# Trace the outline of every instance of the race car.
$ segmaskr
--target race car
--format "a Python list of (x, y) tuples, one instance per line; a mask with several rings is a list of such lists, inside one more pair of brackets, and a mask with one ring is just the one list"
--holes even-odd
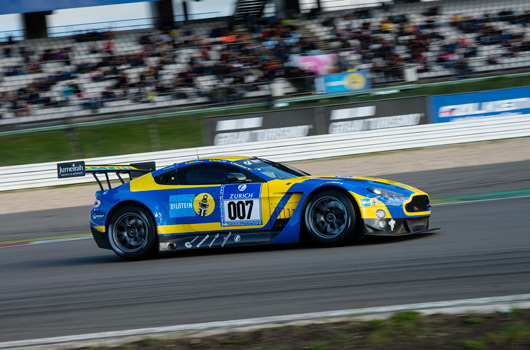
[[(134, 164), (127, 166), (85, 166), (84, 161), (58, 164), (58, 177), (83, 176), (87, 173), (92, 173), (100, 185), (90, 217), (90, 228), (99, 248), (111, 249), (120, 257), (131, 260), (144, 259), (160, 251), (231, 247), (240, 245), (277, 244), (311, 240), (323, 246), (344, 245), (361, 236), (401, 236), (430, 232), (429, 223), (431, 209), (428, 194), (413, 187), (397, 182), (367, 177), (313, 176), (292, 167), (256, 157), (224, 157), (212, 159), (198, 159), (172, 165), (156, 170), (154, 162)], [(108, 174), (115, 174), (122, 183), (113, 188)], [(104, 189), (100, 175), (104, 176), (109, 189)], [(124, 181), (123, 174), (129, 174), (130, 181)]]

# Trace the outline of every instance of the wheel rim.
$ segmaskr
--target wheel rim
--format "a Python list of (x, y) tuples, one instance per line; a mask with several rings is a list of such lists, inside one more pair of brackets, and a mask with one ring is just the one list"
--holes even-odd
[(341, 201), (334, 197), (330, 196), (326, 196), (321, 198), (320, 198), (314, 202), (309, 211), (309, 224), (313, 232), (318, 236), (324, 239), (332, 239), (337, 237), (346, 229), (348, 222), (348, 215), (346, 207)]
[(134, 252), (144, 247), (148, 241), (148, 237), (149, 227), (146, 219), (137, 213), (125, 213), (119, 217), (116, 221), (112, 235), (114, 242), (119, 249), (128, 252)]

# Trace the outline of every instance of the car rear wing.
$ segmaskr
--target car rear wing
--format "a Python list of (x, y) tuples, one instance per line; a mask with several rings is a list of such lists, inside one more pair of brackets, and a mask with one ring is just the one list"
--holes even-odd
[(156, 170), (156, 166), (155, 162), (151, 162), (133, 163), (129, 165), (85, 165), (85, 161), (76, 161), (78, 162), (58, 163), (57, 166), (57, 170), (58, 178), (63, 178), (80, 177), (84, 176), (88, 173), (92, 174), (103, 192), (104, 188), (102, 182), (98, 175), (104, 175), (109, 190), (112, 188), (109, 173), (115, 174), (123, 185), (125, 181), (122, 175), (128, 175), (130, 182), (134, 178)]

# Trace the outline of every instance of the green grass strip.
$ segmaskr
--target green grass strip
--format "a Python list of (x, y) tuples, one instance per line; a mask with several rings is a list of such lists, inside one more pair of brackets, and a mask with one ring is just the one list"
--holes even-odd
[[(205, 146), (207, 131), (202, 118), (206, 116), (248, 113), (258, 113), (270, 110), (270, 105), (267, 101), (253, 104), (212, 107), (156, 114), (68, 124), (31, 129), (15, 130), (0, 132), (0, 140), (9, 147), (0, 148), (0, 166), (49, 162), (68, 159), (100, 157), (154, 151), (161, 151)], [(487, 77), (448, 81), (428, 84), (411, 84), (372, 90), (368, 93), (348, 93), (344, 95), (312, 95), (281, 99), (275, 102), (288, 104), (287, 109), (302, 107), (310, 107), (404, 97), (441, 95), (526, 86), (530, 86), (530, 73), (526, 72), (507, 76)], [(378, 91), (393, 92), (385, 95), (372, 95)], [(285, 110), (284, 107), (273, 110)]]
[(431, 197), (430, 203), (433, 204), (438, 204), (453, 203), (461, 201), (459, 200), (440, 199), (432, 199)]
[(517, 197), (530, 195), (530, 189), (525, 189), (521, 190), (517, 190), (497, 192), (485, 193), (482, 194), (468, 195), (449, 197), (441, 198), (437, 200), (447, 202), (455, 201), (478, 200), (488, 199), (507, 198)]

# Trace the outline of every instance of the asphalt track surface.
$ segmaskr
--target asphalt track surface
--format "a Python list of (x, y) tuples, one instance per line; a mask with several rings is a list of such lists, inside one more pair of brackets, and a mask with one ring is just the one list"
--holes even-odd
[[(421, 171), (410, 173), (384, 175), (379, 177), (402, 182), (412, 185), (425, 191), (433, 198), (439, 198), (477, 194), (487, 192), (499, 192), (524, 189), (530, 189), (530, 161), (522, 161), (508, 163), (457, 168), (432, 171)], [(90, 233), (88, 223), (91, 206), (82, 206), (69, 208), (56, 209), (0, 215), (0, 242), (72, 234)], [(7, 202), (2, 205), (9, 205)]]
[[(169, 253), (148, 261), (126, 262), (114, 256), (113, 252), (98, 249), (92, 240), (86, 240), (4, 248), (0, 248), (0, 341), (6, 341), (97, 332), (321, 311), (529, 293), (530, 285), (530, 218), (530, 197), (516, 198), (434, 206), (431, 224), (443, 228), (439, 233), (403, 239), (369, 239), (347, 247), (320, 248), (309, 245), (294, 245)], [(440, 191), (438, 198), (469, 193), (504, 191), (529, 188), (530, 161), (506, 164), (391, 176), (431, 192)], [(87, 232), (81, 221), (64, 232), (73, 233)], [(31, 229), (39, 226), (31, 214), (22, 223)], [(59, 219), (64, 211), (52, 211), (49, 215)], [(87, 211), (77, 221), (86, 220)]]

